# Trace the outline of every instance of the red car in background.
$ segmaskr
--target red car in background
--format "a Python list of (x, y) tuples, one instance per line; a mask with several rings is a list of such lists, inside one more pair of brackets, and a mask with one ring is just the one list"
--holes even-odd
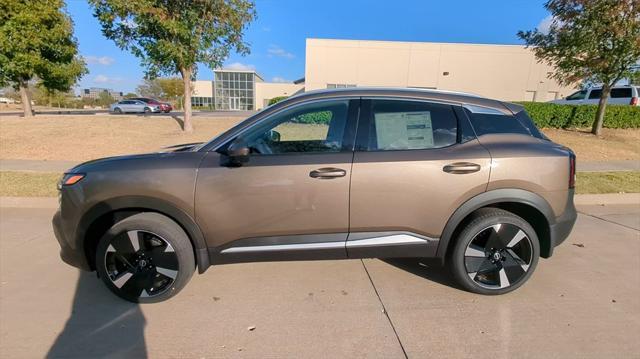
[(160, 110), (165, 113), (169, 113), (173, 110), (172, 105), (168, 103), (158, 101), (158, 100), (151, 98), (146, 98), (140, 97), (142, 98), (130, 98), (133, 100), (137, 100), (142, 101), (148, 104), (153, 105), (159, 106)]

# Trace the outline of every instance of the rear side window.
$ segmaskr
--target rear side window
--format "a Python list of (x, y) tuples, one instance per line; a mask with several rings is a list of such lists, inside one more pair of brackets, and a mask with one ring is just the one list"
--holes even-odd
[(417, 101), (397, 100), (372, 100), (368, 145), (368, 151), (383, 150), (405, 150), (428, 149), (444, 147), (457, 143), (457, 119), (452, 107), (448, 105)]
[(478, 137), (487, 134), (504, 134), (508, 133), (513, 134), (519, 134), (531, 136), (544, 139), (545, 137), (540, 132), (529, 117), (524, 110), (519, 112), (514, 116), (503, 114), (473, 113), (470, 111), (466, 110), (471, 120), (472, 125)]
[(615, 89), (611, 89), (611, 98), (631, 98), (632, 96), (632, 89), (630, 88), (613, 88)]

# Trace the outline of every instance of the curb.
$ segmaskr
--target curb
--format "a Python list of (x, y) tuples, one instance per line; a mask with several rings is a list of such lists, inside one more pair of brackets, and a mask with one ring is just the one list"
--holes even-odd
[(0, 207), (5, 208), (47, 208), (53, 209), (58, 208), (59, 205), (57, 197), (0, 197)]
[(640, 206), (640, 193), (613, 193), (609, 194), (582, 194), (574, 196), (574, 201), (575, 205), (636, 205)]

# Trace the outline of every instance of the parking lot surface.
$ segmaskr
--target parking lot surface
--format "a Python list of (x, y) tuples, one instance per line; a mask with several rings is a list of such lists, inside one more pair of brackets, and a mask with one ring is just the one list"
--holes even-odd
[(583, 206), (573, 233), (550, 259), (540, 261), (536, 272), (527, 284), (511, 294), (491, 297), (471, 294), (456, 288), (444, 271), (415, 259), (389, 260), (359, 260), (238, 264), (212, 267), (203, 275), (196, 275), (183, 292), (169, 302), (141, 306), (125, 302), (112, 295), (92, 273), (81, 273), (61, 262), (50, 224), (54, 208), (20, 208), (4, 205), (0, 211), (0, 358), (60, 357), (178, 357), (201, 358), (232, 357), (356, 357), (395, 358), (456, 357), (497, 358), (638, 357), (640, 348), (640, 205)]

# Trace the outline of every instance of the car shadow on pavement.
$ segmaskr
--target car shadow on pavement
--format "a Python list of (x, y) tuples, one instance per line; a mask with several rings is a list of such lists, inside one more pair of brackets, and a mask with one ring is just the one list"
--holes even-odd
[(139, 305), (127, 302), (113, 295), (102, 283), (95, 273), (80, 271), (71, 314), (64, 327), (47, 354), (46, 358), (79, 358), (124, 357), (146, 358), (147, 354), (144, 333), (146, 321)]
[(442, 265), (427, 261), (423, 258), (391, 258), (389, 259), (383, 259), (384, 262), (398, 268), (415, 275), (446, 286), (457, 289), (462, 289), (455, 281), (448, 269)]

